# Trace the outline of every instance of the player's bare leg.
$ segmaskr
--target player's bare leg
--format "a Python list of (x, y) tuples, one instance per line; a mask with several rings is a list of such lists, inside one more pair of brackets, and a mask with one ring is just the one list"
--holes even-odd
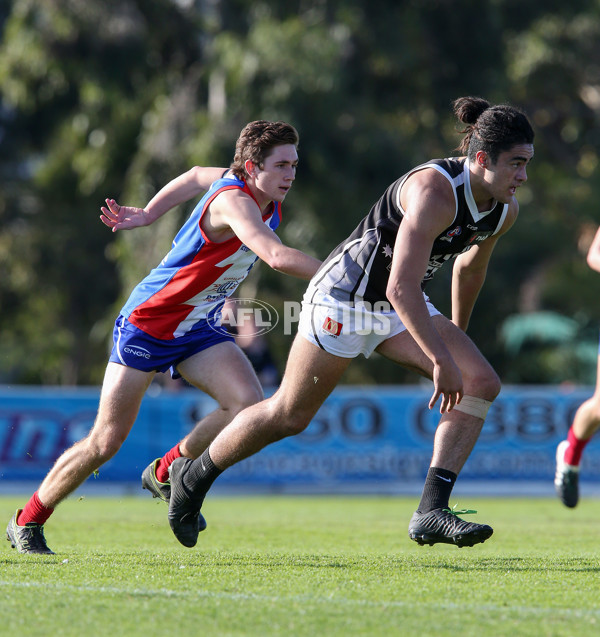
[[(474, 406), (471, 413), (465, 413), (462, 402), (451, 411), (442, 415), (435, 433), (432, 457), (420, 504), (409, 525), (409, 536), (421, 544), (433, 544), (437, 542), (451, 543), (461, 546), (471, 546), (490, 537), (493, 531), (489, 526), (464, 521), (449, 511), (449, 499), (456, 479), (479, 437), (488, 407), (500, 391), (500, 381), (492, 368), (469, 338), (444, 316), (433, 316), (432, 320), (463, 375), (464, 400)], [(403, 332), (382, 344), (377, 350), (383, 355), (430, 378), (433, 372), (433, 366), (409, 333)]]
[(179, 365), (178, 370), (186, 380), (210, 396), (219, 404), (219, 408), (207, 415), (194, 428), (180, 443), (182, 455), (194, 459), (201, 454), (228, 423), (242, 410), (264, 399), (262, 388), (249, 360), (237, 345), (228, 342), (216, 345), (193, 356)]
[(61, 455), (42, 483), (38, 491), (40, 499), (46, 506), (54, 508), (80, 485), (95, 471), (116, 454), (127, 437), (136, 419), (143, 396), (154, 375), (110, 362), (107, 367), (101, 394), (98, 413), (93, 427), (85, 438), (76, 443)]
[(352, 360), (341, 358), (327, 353), (300, 336), (296, 336), (290, 352), (284, 376), (280, 387), (272, 397), (245, 410), (235, 418), (232, 422), (210, 445), (210, 455), (217, 467), (222, 470), (256, 453), (267, 445), (286, 437), (298, 434), (304, 430), (325, 400), (337, 385), (342, 375)]
[(76, 443), (60, 456), (38, 489), (29, 500), (24, 510), (18, 509), (7, 526), (7, 538), (20, 553), (52, 554), (46, 543), (44, 535), (44, 524), (56, 506), (77, 488), (96, 470), (117, 452), (126, 438), (137, 416), (142, 398), (154, 374), (143, 372), (114, 363), (109, 363), (106, 370), (96, 421), (88, 436)]
[(556, 469), (554, 482), (557, 495), (563, 504), (567, 507), (572, 508), (576, 507), (579, 501), (579, 485), (580, 465), (584, 449), (600, 427), (600, 356), (598, 362), (596, 387), (593, 395), (578, 407), (566, 439), (560, 442), (556, 451)]
[(180, 459), (173, 461), (171, 474), (172, 492), (169, 510), (169, 521), (176, 536), (184, 546), (194, 546), (198, 536), (197, 519), (206, 493), (218, 475), (226, 468), (254, 454), (266, 446), (287, 436), (295, 435), (305, 429), (324, 401), (338, 383), (351, 359), (344, 359), (330, 355), (298, 335), (291, 349), (283, 381), (277, 392), (270, 398), (244, 410), (218, 435), (207, 450), (195, 461)]
[(188, 382), (214, 399), (219, 406), (199, 421), (191, 432), (163, 456), (154, 460), (142, 473), (142, 487), (150, 492), (153, 496), (169, 503), (171, 488), (168, 471), (170, 465), (177, 457), (197, 458), (228, 423), (243, 409), (258, 402), (263, 399), (262, 387), (247, 357), (239, 347), (230, 341), (215, 345), (192, 356), (179, 364), (178, 371)]

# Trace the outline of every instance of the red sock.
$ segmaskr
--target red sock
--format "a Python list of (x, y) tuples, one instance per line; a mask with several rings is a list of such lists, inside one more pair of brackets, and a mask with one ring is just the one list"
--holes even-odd
[(573, 432), (572, 428), (570, 427), (567, 438), (569, 445), (565, 451), (564, 460), (568, 465), (579, 466), (583, 450), (591, 439), (581, 440), (577, 438)]
[(156, 476), (158, 481), (164, 483), (169, 481), (168, 469), (171, 463), (177, 458), (181, 457), (182, 455), (179, 448), (179, 443), (176, 445), (161, 458), (157, 465), (156, 470)]
[(17, 518), (17, 524), (20, 526), (25, 526), (26, 524), (31, 522), (43, 525), (51, 515), (55, 509), (44, 506), (40, 500), (37, 491), (36, 491), (27, 503)]

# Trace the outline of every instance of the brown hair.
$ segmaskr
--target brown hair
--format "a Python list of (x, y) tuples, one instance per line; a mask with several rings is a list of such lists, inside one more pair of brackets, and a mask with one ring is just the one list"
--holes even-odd
[(235, 155), (230, 167), (235, 176), (244, 181), (247, 177), (245, 166), (245, 161), (250, 160), (261, 168), (265, 160), (273, 148), (280, 145), (291, 144), (297, 147), (299, 142), (299, 137), (295, 128), (289, 124), (280, 121), (274, 122), (263, 120), (258, 120), (247, 124), (241, 132), (236, 143)]
[(479, 97), (464, 97), (456, 99), (453, 103), (454, 113), (460, 122), (466, 125), (462, 131), (465, 135), (457, 150), (473, 160), (478, 150), (483, 150), (489, 155), (492, 162), (496, 162), (499, 154), (510, 149), (517, 144), (532, 144), (534, 139), (534, 131), (525, 113), (516, 107), (505, 104), (492, 106), (487, 100)]

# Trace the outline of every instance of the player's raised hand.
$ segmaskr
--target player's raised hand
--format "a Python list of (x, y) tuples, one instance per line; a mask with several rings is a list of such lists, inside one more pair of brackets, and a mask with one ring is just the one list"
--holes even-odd
[(149, 225), (150, 221), (148, 213), (146, 209), (128, 206), (121, 206), (113, 199), (106, 199), (106, 206), (101, 207), (101, 221), (113, 231), (128, 229), (142, 226)]

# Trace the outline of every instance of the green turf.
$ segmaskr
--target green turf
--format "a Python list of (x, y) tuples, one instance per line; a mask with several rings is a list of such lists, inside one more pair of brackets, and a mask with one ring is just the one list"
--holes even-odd
[[(56, 556), (19, 556), (6, 541), (0, 552), (0, 635), (19, 636), (206, 636), (250, 635), (319, 637), (365, 635), (530, 637), (600, 635), (600, 535), (600, 500), (583, 500), (576, 510), (567, 510), (554, 499), (470, 499), (457, 504), (480, 510), (473, 519), (490, 523), (496, 531), (486, 544), (464, 549), (443, 545), (420, 547), (408, 539), (407, 525), (416, 503), (416, 498), (273, 497), (209, 498), (203, 510), (210, 524), (193, 550), (180, 546), (169, 531), (164, 503), (142, 498), (73, 498), (63, 503), (46, 526), (46, 537)], [(0, 512), (6, 521), (24, 498), (1, 497)]]

